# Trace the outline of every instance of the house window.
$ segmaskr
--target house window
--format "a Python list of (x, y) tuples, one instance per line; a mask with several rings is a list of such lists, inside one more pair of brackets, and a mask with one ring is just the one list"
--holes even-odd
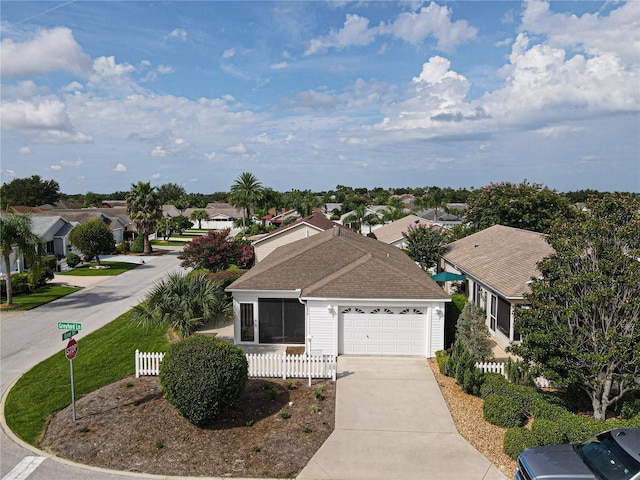
[(240, 315), (241, 337), (241, 341), (254, 342), (254, 307), (252, 303), (240, 303)]
[(54, 253), (54, 241), (49, 241), (47, 242), (46, 243), (46, 254), (49, 255), (53, 255)]
[(296, 299), (258, 299), (258, 306), (259, 343), (270, 343), (305, 344), (305, 306)]
[(478, 283), (474, 281), (474, 288), (473, 303), (478, 306), (481, 306), (481, 301), (482, 289)]
[(496, 296), (492, 294), (491, 297), (490, 320), (490, 330), (494, 332), (495, 332), (496, 328), (497, 318), (497, 313), (498, 301)]

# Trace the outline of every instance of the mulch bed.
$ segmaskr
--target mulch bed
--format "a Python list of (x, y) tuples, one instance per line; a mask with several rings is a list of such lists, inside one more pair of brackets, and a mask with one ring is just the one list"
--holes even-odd
[[(281, 379), (250, 379), (246, 390), (237, 405), (210, 425), (201, 429), (187, 421), (165, 400), (157, 377), (128, 377), (84, 396), (76, 402), (77, 422), (73, 423), (71, 406), (53, 415), (39, 447), (59, 456), (76, 462), (110, 469), (166, 475), (293, 478), (300, 472), (334, 429), (335, 399), (335, 381), (314, 379), (312, 389), (303, 380), (292, 380), (294, 389), (288, 390)], [(314, 394), (320, 386), (324, 399), (318, 400)]]

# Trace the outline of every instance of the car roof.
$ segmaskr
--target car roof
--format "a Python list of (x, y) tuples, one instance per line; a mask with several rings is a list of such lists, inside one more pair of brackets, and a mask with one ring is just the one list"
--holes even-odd
[(635, 459), (640, 462), (640, 428), (629, 428), (625, 429), (616, 429), (610, 430), (611, 435), (621, 447)]

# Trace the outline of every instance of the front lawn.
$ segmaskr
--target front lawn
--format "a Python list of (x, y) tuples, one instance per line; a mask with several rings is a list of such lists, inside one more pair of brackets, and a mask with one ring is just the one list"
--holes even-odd
[(141, 264), (137, 263), (120, 262), (113, 262), (105, 261), (100, 264), (104, 266), (109, 266), (109, 268), (94, 269), (90, 268), (98, 265), (94, 262), (88, 265), (78, 266), (67, 272), (62, 272), (57, 275), (86, 276), (115, 276), (137, 267)]
[(182, 241), (178, 241), (172, 240), (168, 241), (162, 240), (151, 240), (151, 245), (156, 246), (184, 246), (187, 242), (188, 244), (188, 240)]
[[(74, 361), (75, 394), (76, 399), (103, 386), (135, 373), (135, 350), (161, 352), (166, 350), (169, 344), (165, 334), (167, 327), (158, 327), (146, 330), (132, 322), (127, 312), (102, 328), (78, 341), (78, 353)], [(50, 415), (70, 404), (70, 371), (69, 362), (62, 351), (40, 363), (18, 380), (6, 398), (5, 415), (8, 426), (19, 437), (30, 444), (37, 445), (46, 427)], [(61, 349), (65, 345), (61, 341)]]
[[(46, 286), (39, 288), (33, 293), (21, 295), (14, 295), (13, 301), (16, 306), (3, 308), (3, 311), (21, 311), (30, 310), (39, 306), (80, 290), (80, 288), (67, 286), (55, 285), (46, 285)], [(2, 303), (2, 305), (6, 305), (6, 298)]]

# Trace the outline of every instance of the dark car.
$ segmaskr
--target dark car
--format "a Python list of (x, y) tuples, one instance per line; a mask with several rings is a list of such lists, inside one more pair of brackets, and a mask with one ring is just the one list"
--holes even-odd
[(518, 458), (518, 465), (515, 480), (640, 480), (640, 429), (615, 429), (598, 434), (579, 443), (527, 448)]

